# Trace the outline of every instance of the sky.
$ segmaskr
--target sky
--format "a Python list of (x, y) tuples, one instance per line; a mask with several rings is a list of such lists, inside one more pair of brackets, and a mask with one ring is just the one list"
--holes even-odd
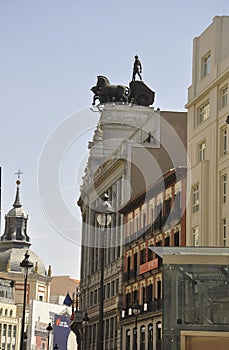
[(229, 7), (228, 0), (209, 1), (203, 0), (181, 1), (128, 0), (124, 1), (54, 0), (0, 0), (0, 122), (0, 165), (2, 169), (2, 195), (1, 236), (4, 231), (4, 216), (11, 208), (15, 197), (16, 183), (18, 169), (22, 171), (20, 190), (22, 206), (29, 216), (28, 231), (32, 244), (31, 248), (43, 261), (46, 267), (52, 266), (53, 275), (66, 275), (76, 278), (80, 278), (80, 251), (81, 217), (77, 202), (88, 155), (88, 142), (93, 138), (93, 131), (99, 119), (99, 114), (91, 111), (92, 95), (90, 88), (95, 85), (97, 75), (107, 76), (112, 84), (121, 84), (128, 85), (131, 79), (134, 56), (138, 54), (143, 67), (143, 80), (156, 94), (154, 107), (163, 110), (184, 111), (187, 100), (187, 89), (191, 85), (192, 53), (193, 39), (201, 34), (212, 22), (214, 16), (229, 15)]

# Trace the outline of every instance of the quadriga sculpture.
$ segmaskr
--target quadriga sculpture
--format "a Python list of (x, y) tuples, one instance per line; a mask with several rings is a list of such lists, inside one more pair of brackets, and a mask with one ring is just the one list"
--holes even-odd
[(102, 76), (98, 76), (97, 79), (97, 85), (91, 88), (91, 91), (94, 93), (93, 102), (92, 104), (95, 105), (96, 98), (97, 99), (99, 99), (100, 103), (117, 102), (127, 102), (130, 94), (130, 90), (128, 86), (120, 85), (112, 85), (106, 77)]

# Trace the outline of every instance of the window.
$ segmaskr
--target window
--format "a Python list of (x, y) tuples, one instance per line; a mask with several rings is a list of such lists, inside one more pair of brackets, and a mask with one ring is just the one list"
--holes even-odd
[(142, 227), (145, 232), (146, 222), (146, 214), (147, 213), (143, 212), (142, 217)]
[(221, 129), (221, 155), (225, 155), (227, 152), (228, 136), (227, 127), (225, 127)]
[(154, 221), (154, 210), (153, 206), (150, 210), (150, 222), (153, 223)]
[(228, 89), (228, 85), (224, 86), (220, 91), (220, 108), (225, 108), (223, 107), (227, 106), (227, 99)]
[(135, 252), (134, 255), (134, 265), (135, 277), (137, 274), (138, 260), (138, 252)]
[(226, 218), (224, 218), (223, 221), (223, 246), (226, 247), (227, 233), (227, 227)]
[(156, 349), (161, 349), (162, 335), (162, 324), (159, 320), (156, 324)]
[(143, 248), (140, 252), (140, 264), (144, 264), (146, 261), (146, 248)]
[(202, 58), (201, 63), (201, 78), (203, 78), (207, 76), (208, 74), (209, 76), (211, 65), (211, 53), (209, 52)]
[(154, 348), (153, 347), (153, 325), (151, 322), (148, 326), (148, 349)]
[(111, 296), (113, 297), (115, 294), (115, 281), (112, 281), (111, 284)]
[(140, 348), (141, 350), (145, 350), (145, 326), (143, 326), (145, 325), (141, 326), (140, 331)]
[(192, 231), (192, 242), (193, 246), (199, 246), (199, 226), (197, 226), (193, 228)]
[(154, 298), (153, 288), (153, 284), (152, 283), (148, 285), (147, 288), (147, 302), (152, 302)]
[(137, 341), (137, 327), (134, 327), (133, 330), (133, 349), (136, 350), (137, 350), (137, 345), (136, 347)]
[(224, 174), (222, 177), (222, 189), (223, 203), (226, 203), (227, 199), (227, 174)]
[(133, 231), (133, 222), (134, 221), (130, 220), (128, 225), (129, 227), (129, 235), (131, 235)]
[(170, 236), (167, 236), (164, 241), (164, 246), (170, 246)]
[(197, 116), (198, 116), (197, 124), (200, 124), (205, 121), (209, 118), (209, 101), (207, 101), (198, 108)]
[(127, 329), (126, 332), (126, 350), (130, 350), (130, 336), (131, 334), (130, 329)]
[(202, 142), (198, 145), (198, 159), (201, 163), (201, 161), (205, 161), (206, 159), (206, 141)]
[(198, 211), (199, 209), (199, 184), (195, 185), (194, 184), (192, 191), (192, 212), (194, 213)]
[(141, 304), (143, 304), (147, 302), (147, 298), (146, 293), (147, 290), (145, 286), (142, 286), (141, 289)]
[(106, 297), (109, 298), (110, 298), (110, 283), (107, 284), (106, 293)]
[(134, 232), (137, 232), (139, 229), (139, 219), (138, 215), (136, 215), (134, 221)]
[(174, 234), (174, 246), (179, 246), (180, 245), (179, 240), (180, 240), (180, 236), (179, 231), (176, 231)]
[(162, 284), (161, 280), (158, 280), (157, 283), (157, 299), (161, 299), (162, 288)]

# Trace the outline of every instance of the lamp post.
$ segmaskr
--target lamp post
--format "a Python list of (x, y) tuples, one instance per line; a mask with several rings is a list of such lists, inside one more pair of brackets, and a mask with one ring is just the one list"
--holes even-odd
[(49, 323), (47, 327), (46, 328), (47, 332), (48, 330), (48, 339), (47, 350), (49, 350), (50, 346), (49, 348), (50, 338), (50, 332), (53, 330), (53, 326), (52, 328), (51, 323)]
[(24, 335), (25, 321), (25, 317), (26, 299), (27, 285), (28, 275), (33, 266), (33, 264), (29, 259), (29, 255), (27, 250), (25, 254), (24, 253), (25, 258), (23, 260), (20, 264), (20, 266), (22, 269), (24, 276), (24, 287), (23, 306), (23, 311), (22, 318), (21, 331), (20, 346), (20, 350), (23, 350), (24, 348)]
[(133, 313), (135, 316), (135, 333), (136, 331), (135, 335), (134, 348), (134, 350), (137, 350), (138, 341), (137, 340), (138, 331), (137, 330), (137, 319), (140, 312), (140, 305), (139, 305), (137, 300), (136, 300), (133, 305), (132, 308)]
[(84, 315), (82, 319), (84, 327), (84, 350), (87, 350), (87, 327), (89, 322), (89, 318), (86, 310), (84, 313)]
[(100, 237), (100, 284), (99, 307), (99, 327), (97, 335), (97, 350), (102, 350), (103, 348), (104, 330), (103, 321), (104, 299), (104, 240), (105, 236), (107, 227), (111, 222), (111, 215), (113, 212), (112, 208), (109, 202), (108, 201), (109, 197), (107, 193), (105, 192), (101, 198), (102, 201), (99, 212), (97, 212), (97, 220), (101, 228)]

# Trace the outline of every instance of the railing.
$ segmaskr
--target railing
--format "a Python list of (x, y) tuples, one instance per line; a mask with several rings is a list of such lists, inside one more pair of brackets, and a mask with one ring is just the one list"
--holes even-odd
[[(162, 299), (154, 299), (156, 300), (145, 303), (141, 305), (140, 306), (140, 316), (141, 314), (145, 314), (148, 312), (157, 312), (162, 311), (162, 303), (163, 303)], [(131, 307), (124, 309), (121, 312), (121, 317), (122, 319), (127, 318), (133, 317), (134, 316), (132, 312)]]
[(136, 277), (138, 272), (134, 269), (132, 269), (128, 271), (123, 273), (123, 282), (128, 282)]

